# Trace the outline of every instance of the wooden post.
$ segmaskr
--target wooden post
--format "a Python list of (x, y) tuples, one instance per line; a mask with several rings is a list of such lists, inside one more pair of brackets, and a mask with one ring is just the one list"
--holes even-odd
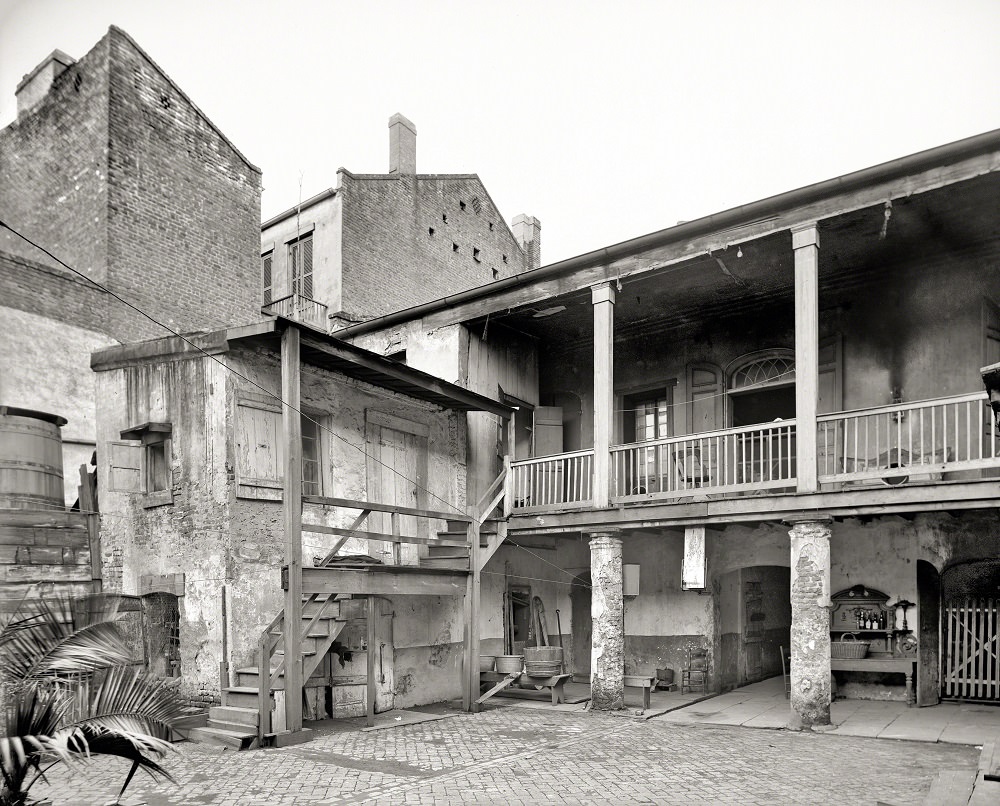
[(504, 456), (504, 470), (505, 474), (504, 483), (504, 494), (502, 506), (502, 510), (504, 518), (509, 518), (512, 513), (514, 492), (513, 481), (513, 470), (511, 466), (511, 455)]
[(805, 227), (791, 231), (794, 254), (795, 293), (795, 386), (796, 408), (796, 458), (797, 492), (809, 493), (818, 491), (817, 466), (818, 331), (818, 270), (819, 236), (817, 225), (813, 223)]
[(377, 597), (373, 595), (367, 595), (367, 613), (366, 617), (367, 637), (367, 647), (366, 670), (367, 679), (366, 694), (366, 703), (367, 727), (374, 727), (376, 693), (375, 662), (377, 638), (376, 634), (377, 618), (376, 610), (377, 604)]
[(594, 312), (594, 453), (593, 502), (594, 508), (607, 508), (610, 504), (610, 486), (611, 482), (610, 451), (614, 414), (613, 371), (613, 350), (615, 289), (611, 283), (591, 287)]
[(476, 519), (468, 524), (467, 532), (469, 541), (470, 571), (467, 597), (470, 603), (466, 610), (469, 621), (469, 628), (467, 633), (466, 662), (467, 685), (469, 693), (469, 711), (478, 712), (479, 708), (476, 702), (479, 694), (479, 665), (481, 586), (480, 547), (480, 524)]
[[(398, 539), (391, 543), (391, 556), (393, 565), (402, 565), (402, 552), (401, 543)], [(401, 534), (400, 527), (400, 516), (398, 512), (390, 512), (391, 534), (397, 537)]]
[(222, 654), (219, 666), (220, 668), (220, 692), (229, 687), (230, 683), (229, 676), (227, 620), (227, 586), (223, 585), (221, 591), (221, 617), (222, 639)]
[(93, 479), (86, 464), (81, 464), (80, 469), (80, 476), (81, 482), (78, 488), (78, 494), (81, 511), (86, 513), (86, 522), (88, 534), (92, 583), (92, 593), (101, 593), (103, 586), (103, 582), (100, 540), (100, 525)]
[(283, 491), (285, 546), (285, 558), (288, 571), (288, 582), (285, 599), (283, 634), (285, 658), (285, 729), (293, 733), (302, 730), (302, 659), (300, 634), (302, 618), (302, 549), (301, 539), (302, 489), (300, 395), (300, 332), (294, 324), (287, 324), (281, 338), (281, 372), (283, 407), (283, 424), (285, 453)]

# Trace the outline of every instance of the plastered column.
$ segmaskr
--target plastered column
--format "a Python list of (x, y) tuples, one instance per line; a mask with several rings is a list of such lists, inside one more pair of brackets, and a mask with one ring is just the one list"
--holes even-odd
[(825, 726), (830, 724), (831, 685), (829, 608), (830, 604), (830, 546), (831, 526), (829, 521), (816, 519), (791, 522), (791, 673), (791, 723), (793, 727)]
[(591, 684), (592, 690), (591, 709), (610, 711), (624, 709), (624, 621), (622, 575), (622, 538), (615, 532), (591, 533), (590, 548), (591, 554), (592, 604), (592, 635)]

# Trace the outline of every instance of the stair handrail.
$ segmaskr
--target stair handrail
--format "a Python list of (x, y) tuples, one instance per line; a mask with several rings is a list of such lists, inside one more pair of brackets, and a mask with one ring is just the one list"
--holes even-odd
[(509, 459), (505, 457), (504, 466), (497, 477), (482, 495), (477, 503), (474, 511), (480, 523), (486, 520), (491, 512), (498, 507), (505, 497), (506, 489), (506, 480), (509, 470)]
[(271, 732), (270, 703), (270, 676), (264, 671), (270, 669), (270, 659), (280, 638), (280, 634), (275, 635), (273, 630), (285, 621), (283, 608), (272, 621), (262, 632), (258, 645), (257, 658), (258, 680), (258, 737), (261, 741), (264, 735)]

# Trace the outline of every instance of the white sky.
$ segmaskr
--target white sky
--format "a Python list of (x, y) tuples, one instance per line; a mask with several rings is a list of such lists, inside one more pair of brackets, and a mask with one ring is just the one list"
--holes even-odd
[(338, 1), (185, 0), (0, 0), (0, 126), (15, 118), (14, 90), (18, 80), (56, 47), (79, 59), (114, 24), (126, 30), (263, 172), (262, 214), (266, 218), (297, 203), (301, 175), (303, 199), (335, 184), (338, 166), (357, 172), (385, 172), (388, 167), (388, 117), (398, 110), (418, 126), (418, 172), (479, 173), (507, 221), (521, 211), (541, 218), (543, 263), (548, 263), (687, 220), (1000, 127), (1000, 0), (814, 1), (804, 0), (613, 2)]

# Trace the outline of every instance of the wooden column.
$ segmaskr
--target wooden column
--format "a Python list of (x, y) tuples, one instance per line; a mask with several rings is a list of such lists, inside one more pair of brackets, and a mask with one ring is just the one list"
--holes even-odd
[(367, 684), (366, 689), (366, 721), (368, 727), (374, 727), (374, 722), (377, 687), (375, 671), (375, 659), (377, 651), (377, 620), (380, 607), (377, 597), (373, 595), (367, 595), (366, 627), (367, 628), (366, 673)]
[(594, 312), (594, 450), (593, 504), (595, 508), (607, 508), (610, 504), (611, 473), (610, 450), (614, 419), (613, 360), (614, 308), (616, 293), (612, 283), (591, 287)]
[[(285, 729), (293, 733), (302, 730), (302, 660), (300, 634), (302, 619), (302, 546), (301, 541), (302, 509), (302, 453), (300, 407), (300, 332), (294, 325), (288, 324), (282, 334), (281, 345), (281, 374), (283, 407), (284, 465), (283, 494), (285, 549), (285, 560), (288, 570), (288, 582), (285, 599), (283, 637), (285, 660)], [(260, 669), (260, 674), (266, 674), (266, 670)]]
[(480, 552), (480, 532), (478, 522), (474, 520), (468, 524), (467, 533), (469, 541), (470, 571), (467, 587), (465, 609), (466, 627), (464, 635), (466, 640), (464, 668), (463, 703), (465, 710), (475, 712), (479, 710), (475, 702), (479, 695), (479, 665), (481, 585)]
[(818, 277), (819, 235), (816, 223), (792, 231), (792, 242), (794, 253), (795, 297), (796, 459), (797, 492), (809, 493), (818, 491), (817, 470), (817, 429), (818, 369)]

